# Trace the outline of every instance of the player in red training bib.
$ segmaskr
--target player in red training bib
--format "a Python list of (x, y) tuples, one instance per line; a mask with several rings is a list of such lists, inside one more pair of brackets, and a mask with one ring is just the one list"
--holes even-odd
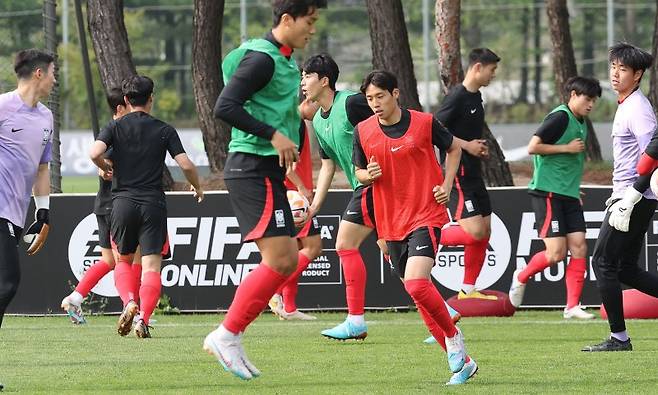
[[(366, 76), (361, 89), (375, 115), (358, 124), (354, 131), (354, 146), (353, 161), (359, 181), (365, 185), (372, 184), (375, 216), (379, 236), (386, 241), (392, 265), (403, 279), (405, 288), (414, 301), (428, 328), (447, 352), (449, 366), (453, 375), (447, 384), (463, 384), (477, 372), (477, 363), (466, 354), (462, 333), (453, 322), (438, 291), (431, 281), (431, 272), (441, 237), (441, 227), (449, 221), (446, 206), (461, 156), (460, 141), (452, 136), (432, 115), (411, 110), (401, 109), (398, 103), (399, 91), (396, 77), (389, 72), (376, 70)], [(434, 152), (434, 146), (447, 153), (445, 179)]]

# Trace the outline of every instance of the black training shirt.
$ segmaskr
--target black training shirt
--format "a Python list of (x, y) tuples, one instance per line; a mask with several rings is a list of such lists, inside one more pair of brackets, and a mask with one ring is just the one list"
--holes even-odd
[(555, 144), (562, 136), (566, 130), (569, 122), (569, 115), (564, 111), (556, 111), (556, 112), (549, 114), (544, 120), (534, 135), (539, 137), (544, 144)]
[[(93, 213), (97, 215), (107, 215), (111, 213), (112, 207), (111, 188), (112, 190), (112, 181), (107, 181), (99, 176), (99, 188), (94, 202), (94, 206)], [(99, 133), (101, 132), (94, 132), (94, 139), (98, 139)], [(106, 157), (111, 148), (106, 151)], [(106, 128), (107, 126), (103, 127)]]

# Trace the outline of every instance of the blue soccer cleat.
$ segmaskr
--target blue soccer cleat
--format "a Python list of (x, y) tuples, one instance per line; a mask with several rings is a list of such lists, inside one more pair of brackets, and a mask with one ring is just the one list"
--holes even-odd
[(324, 336), (332, 339), (341, 340), (346, 340), (350, 339), (363, 340), (367, 337), (367, 325), (356, 325), (347, 320), (331, 329), (324, 330), (320, 333)]
[(82, 325), (86, 323), (82, 309), (80, 304), (74, 303), (69, 296), (68, 296), (63, 299), (61, 303), (61, 307), (67, 314), (72, 323), (76, 325)]
[[(461, 314), (458, 312), (448, 304), (444, 302), (447, 309), (454, 324), (455, 323), (456, 324), (461, 318)], [(436, 339), (432, 336), (430, 336), (424, 340), (423, 343), (430, 345), (435, 344), (437, 343)]]
[(474, 359), (471, 358), (469, 362), (464, 364), (462, 368), (459, 372), (454, 373), (450, 380), (445, 385), (459, 385), (464, 384), (477, 373), (478, 367)]
[(466, 355), (463, 337), (461, 331), (457, 328), (457, 333), (451, 338), (446, 337), (445, 339), (448, 362), (450, 369), (453, 373), (459, 372), (463, 367), (465, 365)]

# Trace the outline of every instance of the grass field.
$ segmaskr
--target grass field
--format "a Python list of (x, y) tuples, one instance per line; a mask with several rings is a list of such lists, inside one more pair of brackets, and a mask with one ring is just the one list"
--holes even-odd
[(99, 182), (97, 176), (68, 176), (66, 177), (62, 177), (62, 184), (61, 184), (63, 193), (96, 193), (98, 190)]
[(91, 317), (87, 326), (73, 327), (65, 317), (28, 318), (7, 316), (0, 332), (0, 382), (4, 383), (6, 392), (71, 392), (202, 393), (207, 392), (269, 394), (324, 394), (459, 393), (653, 393), (657, 391), (655, 365), (658, 348), (657, 321), (628, 321), (635, 351), (623, 353), (581, 353), (579, 347), (603, 339), (607, 332), (607, 324), (601, 320), (587, 322), (563, 321), (558, 311), (521, 311), (511, 318), (464, 318), (461, 324), (469, 351), (479, 364), (480, 372), (470, 383), (459, 388), (445, 387), (444, 383), (450, 376), (444, 355), (438, 346), (429, 346), (422, 343), (427, 334), (416, 313), (368, 313), (369, 337), (363, 342), (337, 342), (322, 338), (318, 332), (342, 320), (343, 314), (322, 313), (315, 322), (280, 322), (266, 312), (249, 329), (244, 342), (249, 357), (264, 373), (260, 378), (244, 382), (224, 372), (214, 359), (201, 350), (202, 339), (218, 322), (218, 315), (157, 316), (152, 339), (140, 340), (131, 336), (121, 339), (114, 330), (115, 316)]

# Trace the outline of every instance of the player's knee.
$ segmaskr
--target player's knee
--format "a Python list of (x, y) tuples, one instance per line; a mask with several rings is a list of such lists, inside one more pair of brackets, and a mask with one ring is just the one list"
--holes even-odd
[(585, 257), (587, 252), (587, 247), (586, 243), (582, 242), (583, 243), (578, 243), (570, 245), (569, 247), (570, 253), (571, 251), (572, 256), (581, 257)]
[(13, 276), (0, 280), (0, 304), (5, 305), (9, 303), (16, 293), (18, 289), (18, 285), (20, 280), (20, 276)]
[(281, 260), (278, 268), (280, 273), (285, 276), (288, 276), (292, 274), (296, 271), (298, 262), (298, 258), (296, 254), (287, 256)]
[(336, 243), (336, 249), (339, 250), (351, 250), (358, 249), (359, 245), (355, 242), (355, 240), (344, 237), (338, 237)]
[(486, 229), (473, 229), (470, 233), (470, 234), (475, 240), (480, 241), (487, 239), (488, 240), (490, 236), (490, 232)]
[(311, 261), (318, 257), (322, 252), (322, 246), (321, 242), (317, 242), (319, 243), (312, 243), (304, 247), (300, 252), (304, 254)]
[(546, 253), (547, 260), (551, 263), (554, 264), (565, 259), (566, 255), (566, 249), (557, 249), (555, 250), (547, 250)]

